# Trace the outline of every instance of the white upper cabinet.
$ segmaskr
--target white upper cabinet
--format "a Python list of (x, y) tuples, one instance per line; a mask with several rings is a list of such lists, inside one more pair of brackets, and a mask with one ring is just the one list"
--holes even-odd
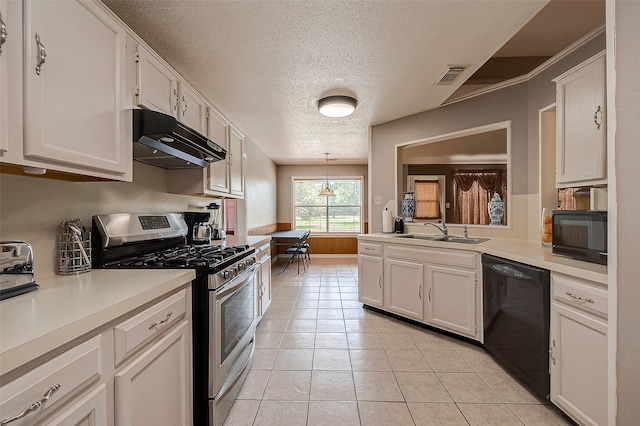
[(134, 91), (137, 105), (141, 107), (170, 115), (203, 135), (207, 133), (206, 104), (204, 99), (184, 82), (180, 78), (173, 70), (142, 44), (136, 46), (137, 51), (135, 59), (137, 64), (136, 69), (136, 77), (137, 83)]
[(231, 126), (229, 150), (227, 155), (230, 171), (230, 194), (241, 197), (244, 196), (244, 151), (243, 153), (244, 136), (238, 131)]
[(227, 151), (227, 159), (211, 163), (208, 168), (208, 190), (229, 193), (229, 164), (228, 160), (229, 150), (229, 132), (230, 126), (223, 116), (213, 109), (209, 107), (208, 122), (208, 138), (223, 148)]
[[(8, 0), (0, 0), (0, 152), (6, 152), (8, 148), (8, 101), (7, 88), (8, 56), (7, 49), (8, 43), (13, 43), (13, 38), (16, 31), (19, 31), (18, 27), (13, 27), (13, 22), (8, 21)], [(19, 43), (19, 39), (15, 40)]]
[(556, 186), (560, 188), (581, 185), (601, 185), (607, 183), (606, 160), (607, 149), (606, 128), (606, 97), (605, 93), (606, 81), (605, 52), (602, 52), (556, 78), (556, 112), (557, 116), (556, 157)]
[(206, 136), (208, 128), (206, 115), (207, 111), (207, 106), (204, 99), (183, 82), (179, 81), (178, 86), (179, 99), (178, 120), (200, 133)]
[[(124, 28), (96, 3), (85, 1), (24, 1), (24, 8), (24, 133), (24, 159), (43, 160), (55, 169), (55, 164), (72, 165), (80, 174), (82, 170), (99, 170), (118, 176), (126, 173), (131, 166), (131, 136), (126, 127), (125, 92), (126, 34)], [(17, 28), (10, 33), (17, 33)]]
[(162, 112), (177, 118), (178, 116), (179, 99), (178, 92), (178, 77), (175, 73), (143, 46), (139, 44), (136, 46), (137, 52), (136, 58), (137, 84), (135, 89), (136, 101), (136, 105), (152, 110)]

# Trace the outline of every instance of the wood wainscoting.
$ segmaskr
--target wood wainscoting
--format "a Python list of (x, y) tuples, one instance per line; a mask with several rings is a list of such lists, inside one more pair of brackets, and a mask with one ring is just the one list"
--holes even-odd
[[(326, 255), (356, 255), (358, 250), (357, 243), (357, 237), (353, 235), (334, 236), (330, 235), (319, 235), (315, 236), (312, 232), (308, 240), (310, 247), (309, 253), (312, 254)], [(255, 228), (248, 231), (248, 235), (266, 235), (272, 232), (279, 231), (286, 231), (292, 229), (292, 223), (276, 223)], [(274, 259), (276, 255), (283, 253), (286, 247), (271, 246), (271, 254)], [(367, 233), (368, 226), (365, 222), (365, 233)]]

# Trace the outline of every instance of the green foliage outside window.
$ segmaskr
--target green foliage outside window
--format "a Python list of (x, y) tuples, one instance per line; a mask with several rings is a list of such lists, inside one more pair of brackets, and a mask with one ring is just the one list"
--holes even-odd
[(326, 184), (326, 180), (314, 179), (295, 179), (294, 184), (294, 229), (309, 229), (313, 233), (358, 233), (362, 232), (361, 204), (362, 200), (362, 179), (334, 179), (329, 182), (336, 195), (332, 197), (323, 197), (318, 195)]

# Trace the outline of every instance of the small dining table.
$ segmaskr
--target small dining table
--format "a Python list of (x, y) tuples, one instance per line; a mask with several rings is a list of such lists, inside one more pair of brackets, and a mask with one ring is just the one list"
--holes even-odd
[[(276, 231), (267, 235), (271, 237), (271, 238), (275, 240), (286, 239), (299, 239), (303, 237), (307, 230), (290, 230), (286, 231)], [(273, 244), (278, 244), (277, 242)]]
[[(279, 246), (283, 246), (292, 247), (296, 243), (300, 241), (308, 230), (301, 229), (303, 230), (298, 230), (276, 231), (269, 234), (265, 234), (272, 238), (272, 244), (277, 247), (277, 255), (281, 254)], [(288, 263), (287, 266), (293, 261), (293, 256)]]

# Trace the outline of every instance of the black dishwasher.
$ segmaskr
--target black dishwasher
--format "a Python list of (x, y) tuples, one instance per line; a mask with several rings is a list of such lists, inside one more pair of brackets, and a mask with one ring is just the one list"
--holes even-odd
[(482, 254), (483, 274), (483, 298), (484, 344), (487, 350), (499, 359), (510, 372), (518, 377), (542, 398), (548, 398), (550, 391), (549, 362), (548, 352), (549, 347), (550, 305), (550, 274), (547, 270), (489, 255)]

